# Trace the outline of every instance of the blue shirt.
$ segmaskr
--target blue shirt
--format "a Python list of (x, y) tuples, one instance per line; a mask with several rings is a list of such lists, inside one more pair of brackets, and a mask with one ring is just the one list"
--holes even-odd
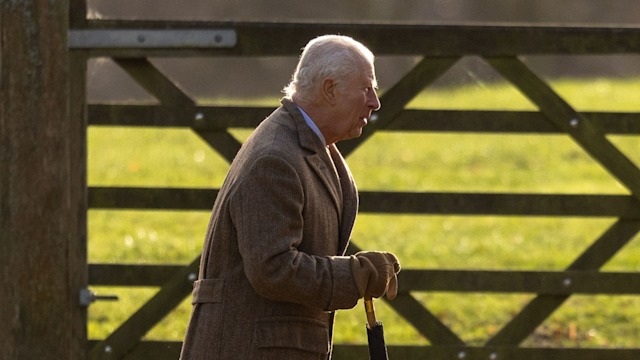
[(309, 116), (300, 106), (296, 105), (302, 114), (306, 123), (319, 138), (322, 142), (325, 147), (326, 145), (326, 141), (320, 130)]

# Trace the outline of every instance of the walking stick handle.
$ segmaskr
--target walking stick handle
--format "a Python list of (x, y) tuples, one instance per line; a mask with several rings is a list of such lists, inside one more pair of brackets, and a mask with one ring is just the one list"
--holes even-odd
[(375, 313), (375, 309), (372, 298), (370, 297), (365, 297), (364, 300), (365, 310), (367, 318), (367, 323), (369, 328), (372, 329), (377, 323), (376, 315)]

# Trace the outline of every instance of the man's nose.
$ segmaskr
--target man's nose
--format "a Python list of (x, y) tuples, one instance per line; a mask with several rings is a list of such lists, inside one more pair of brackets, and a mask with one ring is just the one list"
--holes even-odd
[(375, 90), (375, 89), (369, 93), (369, 97), (368, 101), (369, 103), (368, 105), (375, 111), (379, 110), (381, 106), (379, 99)]

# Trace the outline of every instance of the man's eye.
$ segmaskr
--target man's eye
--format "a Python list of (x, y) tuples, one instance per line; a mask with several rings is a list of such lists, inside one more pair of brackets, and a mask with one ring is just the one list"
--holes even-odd
[(364, 89), (364, 93), (367, 94), (370, 92), (370, 88), (368, 87)]

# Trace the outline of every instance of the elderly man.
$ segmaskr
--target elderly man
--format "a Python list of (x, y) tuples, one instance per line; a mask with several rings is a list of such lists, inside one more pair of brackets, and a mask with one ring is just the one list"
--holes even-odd
[(311, 40), (305, 47), (281, 106), (260, 124), (236, 156), (214, 205), (204, 244), (199, 275), (193, 290), (193, 309), (181, 355), (182, 360), (209, 359), (329, 359), (331, 355), (334, 310), (353, 308), (361, 297), (395, 297), (400, 266), (397, 258), (389, 252), (361, 252), (353, 256), (344, 256), (356, 216), (358, 204), (357, 191), (351, 174), (335, 143), (341, 140), (359, 137), (372, 112), (380, 107), (372, 54), (365, 46), (349, 37), (328, 35)]

